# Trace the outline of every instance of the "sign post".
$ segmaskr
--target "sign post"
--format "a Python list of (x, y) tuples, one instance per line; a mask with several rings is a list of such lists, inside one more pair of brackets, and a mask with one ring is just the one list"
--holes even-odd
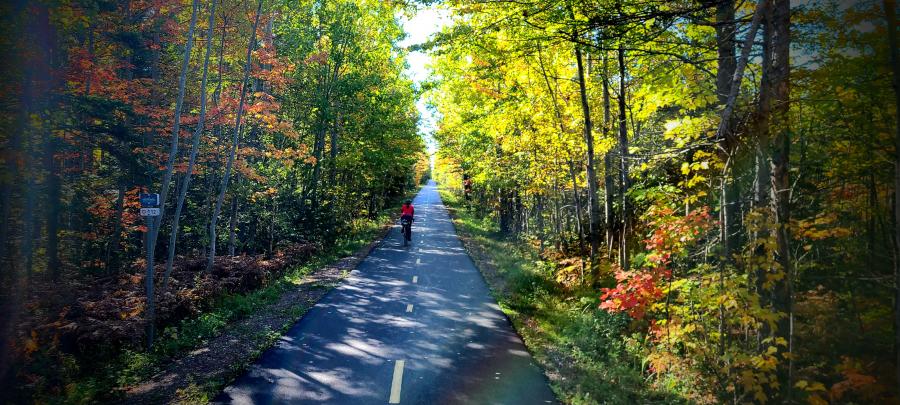
[(153, 207), (159, 205), (159, 194), (153, 193), (154, 194), (142, 193), (140, 196), (140, 202), (142, 207)]
[(140, 211), (140, 215), (143, 217), (153, 217), (160, 216), (160, 212), (161, 212), (160, 208), (156, 207), (152, 207), (150, 208), (141, 208)]
[(154, 193), (152, 194), (142, 193), (140, 196), (140, 201), (141, 205), (140, 214), (143, 217), (155, 217), (160, 216), (161, 209), (158, 207), (159, 203), (159, 194)]
[(148, 316), (149, 322), (147, 326), (147, 340), (148, 348), (151, 347), (154, 336), (154, 329), (153, 325), (154, 315), (154, 306), (153, 302), (154, 294), (154, 283), (153, 267), (148, 265), (153, 262), (154, 246), (149, 245), (151, 242), (150, 237), (154, 224), (158, 227), (155, 217), (161, 216), (160, 199), (159, 193), (144, 193), (140, 194), (140, 214), (145, 220), (148, 231), (145, 235), (145, 246), (147, 253), (147, 260), (148, 266), (146, 282), (146, 294), (148, 298)]

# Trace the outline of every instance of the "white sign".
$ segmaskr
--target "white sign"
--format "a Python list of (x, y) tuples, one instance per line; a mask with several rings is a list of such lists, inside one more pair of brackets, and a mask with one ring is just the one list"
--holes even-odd
[(152, 217), (159, 216), (160, 214), (160, 208), (141, 208), (140, 211), (140, 215), (143, 217), (151, 216)]

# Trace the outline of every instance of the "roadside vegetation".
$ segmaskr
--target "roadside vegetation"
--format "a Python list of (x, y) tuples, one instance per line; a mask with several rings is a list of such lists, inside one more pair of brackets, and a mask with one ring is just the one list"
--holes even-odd
[[(133, 384), (247, 316), (263, 310), (306, 273), (359, 246), (381, 224), (379, 215), (427, 177), (428, 159), (417, 127), (416, 88), (404, 72), (406, 51), (397, 45), (404, 34), (395, 16), (407, 10), (401, 4), (371, 1), (100, 0), (96, 1), (4, 2), (0, 9), (4, 29), (0, 49), (11, 63), (5, 64), (0, 139), (0, 314), (0, 402), (94, 402), (118, 397), (116, 389)], [(142, 217), (140, 194), (158, 194), (158, 204), (143, 202), (161, 213)]]
[(674, 393), (674, 387), (652, 387), (645, 379), (646, 364), (642, 364), (638, 353), (640, 334), (630, 332), (628, 317), (623, 314), (610, 313), (599, 308), (599, 298), (591, 288), (566, 289), (556, 281), (555, 262), (542, 256), (534, 245), (519, 243), (504, 236), (499, 230), (498, 224), (489, 216), (480, 215), (458, 195), (446, 188), (440, 188), (441, 198), (451, 213), (456, 230), (468, 252), (485, 278), (502, 310), (510, 319), (531, 353), (545, 371), (558, 398), (565, 403), (578, 404), (606, 403), (619, 404), (683, 403)]
[[(261, 286), (246, 292), (223, 292), (198, 309), (196, 314), (161, 328), (158, 344), (150, 350), (111, 341), (97, 342), (92, 345), (93, 352), (81, 358), (54, 347), (35, 349), (29, 362), (18, 372), (28, 375), (40, 376), (40, 385), (20, 385), (5, 394), (14, 402), (27, 402), (26, 398), (38, 402), (91, 403), (128, 398), (128, 390), (143, 383), (175, 361), (198, 349), (217, 351), (221, 348), (207, 346), (209, 341), (227, 331), (232, 332), (231, 337), (250, 342), (255, 350), (240, 357), (241, 362), (228, 365), (230, 371), (213, 380), (194, 380), (176, 396), (165, 400), (176, 399), (193, 403), (209, 401), (232, 378), (237, 375), (264, 350), (273, 344), (281, 334), (310, 308), (309, 303), (298, 301), (286, 308), (277, 308), (288, 314), (269, 314), (283, 316), (288, 320), (277, 329), (257, 330), (232, 330), (239, 322), (250, 316), (265, 317), (272, 307), (284, 294), (297, 288), (309, 274), (357, 252), (379, 236), (396, 215), (391, 209), (372, 219), (359, 220), (348, 234), (339, 238), (329, 248), (318, 251), (296, 265), (277, 275)], [(311, 286), (325, 292), (336, 285), (328, 284)], [(63, 367), (47, 370), (46, 366), (60, 361)], [(61, 392), (50, 389), (56, 384), (65, 388)], [(399, 205), (401, 199), (396, 199), (394, 205)], [(184, 370), (188, 375), (192, 370)]]
[[(129, 386), (268, 307), (307, 274), (370, 238), (384, 209), (433, 174), (457, 214), (458, 223), (495, 290), (567, 402), (822, 403), (900, 403), (900, 45), (896, 1), (676, 0), (20, 0), (0, 3), (0, 54), (4, 55), (0, 116), (0, 402), (91, 402), (122, 397), (117, 388)], [(403, 48), (399, 17), (419, 7), (438, 7), (446, 25), (424, 43)], [(417, 87), (405, 71), (412, 50), (430, 55), (431, 78)], [(428, 103), (436, 123), (422, 126), (437, 150), (431, 169), (416, 103)], [(195, 394), (201, 399), (219, 383), (195, 382)], [(282, 326), (248, 332), (264, 343)]]
[[(605, 373), (636, 372), (580, 385), (595, 394), (608, 388), (611, 402), (640, 402), (654, 397), (626, 397), (642, 379), (654, 390), (694, 403), (898, 403), (900, 394), (900, 212), (897, 208), (900, 167), (898, 113), (900, 66), (896, 2), (890, 1), (603, 1), (499, 1), (447, 0), (448, 25), (425, 46), (433, 54), (433, 83), (426, 96), (437, 113), (435, 180), (456, 195), (466, 195), (474, 216), (459, 215), (513, 287), (506, 309), (514, 314), (527, 307), (553, 348), (564, 342), (582, 350), (582, 364), (604, 364)], [(536, 328), (519, 328), (526, 336)]]

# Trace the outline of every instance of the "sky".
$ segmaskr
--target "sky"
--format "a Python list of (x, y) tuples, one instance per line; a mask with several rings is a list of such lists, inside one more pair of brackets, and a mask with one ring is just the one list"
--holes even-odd
[[(449, 19), (447, 13), (432, 6), (419, 9), (415, 15), (410, 18), (402, 15), (399, 19), (408, 37), (398, 44), (403, 47), (424, 43), (433, 34), (441, 30), (443, 26), (449, 24)], [(407, 61), (410, 67), (405, 71), (418, 87), (423, 81), (427, 80), (430, 74), (428, 66), (431, 57), (422, 52), (417, 51), (408, 53)], [(430, 155), (436, 151), (436, 145), (431, 136), (436, 124), (434, 114), (426, 108), (424, 100), (419, 99), (416, 104), (421, 117), (419, 124), (419, 132), (425, 138)]]

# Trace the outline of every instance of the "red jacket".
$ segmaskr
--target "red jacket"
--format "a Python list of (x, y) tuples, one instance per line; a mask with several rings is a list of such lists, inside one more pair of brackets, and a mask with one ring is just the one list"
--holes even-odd
[(411, 217), (414, 216), (414, 208), (412, 204), (407, 205), (403, 204), (401, 208), (401, 215), (403, 216), (407, 216), (407, 215)]

